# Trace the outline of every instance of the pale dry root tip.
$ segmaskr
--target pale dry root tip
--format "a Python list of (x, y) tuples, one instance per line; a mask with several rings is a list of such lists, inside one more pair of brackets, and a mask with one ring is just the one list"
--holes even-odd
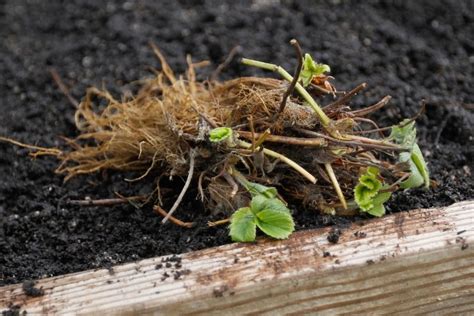
[[(215, 215), (220, 214), (226, 219), (208, 224), (209, 227), (226, 223), (234, 210), (249, 205), (250, 195), (228, 170), (237, 170), (248, 181), (276, 187), (283, 200), (302, 203), (306, 208), (320, 210), (337, 209), (344, 215), (354, 211), (351, 203), (354, 187), (362, 170), (368, 166), (378, 166), (392, 180), (404, 175), (393, 156), (405, 148), (378, 137), (385, 129), (367, 117), (388, 104), (390, 95), (375, 104), (359, 110), (351, 110), (349, 102), (368, 85), (363, 83), (346, 93), (327, 106), (314, 112), (318, 104), (314, 100), (322, 94), (320, 89), (304, 89), (298, 80), (302, 67), (302, 51), (296, 41), (292, 41), (298, 62), (293, 77), (279, 66), (250, 60), (255, 65), (263, 65), (274, 72), (277, 68), (285, 75), (283, 80), (268, 78), (244, 77), (223, 81), (217, 81), (218, 75), (235, 56), (239, 48), (233, 49), (222, 65), (218, 67), (210, 80), (201, 82), (196, 79), (196, 69), (208, 63), (204, 62), (195, 63), (187, 56), (188, 69), (184, 75), (176, 75), (168, 64), (162, 52), (153, 43), (149, 44), (162, 65), (154, 77), (143, 80), (141, 88), (136, 95), (120, 98), (114, 96), (105, 89), (89, 88), (84, 98), (77, 103), (54, 69), (51, 73), (58, 86), (73, 104), (77, 104), (75, 122), (80, 134), (74, 139), (64, 139), (67, 150), (25, 144), (6, 137), (0, 137), (0, 141), (9, 143), (31, 150), (33, 156), (52, 155), (60, 161), (56, 171), (67, 180), (78, 175), (94, 173), (110, 169), (136, 172), (136, 177), (128, 180), (133, 186), (154, 176), (186, 179), (180, 193), (160, 188), (159, 181), (154, 195), (160, 203), (152, 208), (164, 220), (183, 227), (195, 227), (194, 223), (181, 221), (174, 216), (185, 198), (193, 199), (197, 196), (206, 209)], [(146, 203), (154, 199), (124, 198), (120, 197), (115, 199), (70, 201), (73, 205), (88, 206), (106, 206), (137, 201)], [(215, 127), (231, 127), (234, 133), (233, 146), (209, 142), (209, 132)], [(176, 200), (168, 212), (164, 211), (162, 201)]]
[(54, 156), (59, 158), (63, 155), (63, 151), (60, 150), (56, 148), (51, 148), (32, 145), (20, 142), (15, 140), (11, 138), (0, 136), (0, 142), (4, 142), (12, 144), (22, 148), (25, 148), (34, 151), (29, 154), (33, 157), (42, 156)]

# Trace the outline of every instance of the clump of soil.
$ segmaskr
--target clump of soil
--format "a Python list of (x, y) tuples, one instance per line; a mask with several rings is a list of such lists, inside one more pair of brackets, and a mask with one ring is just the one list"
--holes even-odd
[(327, 238), (328, 241), (335, 244), (338, 243), (340, 237), (342, 233), (342, 232), (340, 229), (336, 228), (332, 228), (329, 232)]
[(24, 312), (20, 314), (21, 308), (21, 306), (19, 305), (11, 305), (8, 310), (3, 310), (2, 312), (2, 316), (15, 316), (26, 315), (26, 312)]
[(42, 288), (38, 288), (34, 285), (36, 285), (35, 281), (29, 280), (25, 281), (24, 281), (22, 285), (23, 293), (24, 291), (25, 295), (32, 297), (37, 297), (42, 296), (44, 295), (44, 291)]

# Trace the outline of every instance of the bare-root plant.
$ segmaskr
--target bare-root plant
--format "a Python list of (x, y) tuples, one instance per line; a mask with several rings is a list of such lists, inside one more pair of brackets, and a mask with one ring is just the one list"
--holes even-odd
[[(181, 221), (174, 216), (190, 187), (195, 186), (201, 200), (209, 210), (217, 210), (227, 216), (223, 220), (208, 223), (213, 226), (230, 222), (230, 235), (234, 241), (253, 241), (256, 237), (256, 228), (275, 238), (287, 238), (294, 229), (294, 223), (286, 201), (298, 201), (302, 208), (326, 213), (347, 215), (364, 212), (381, 217), (385, 212), (384, 204), (395, 190), (423, 186), (428, 187), (430, 182), (427, 167), (416, 141), (414, 118), (402, 121), (399, 125), (382, 128), (367, 116), (389, 103), (390, 96), (385, 97), (377, 103), (358, 110), (351, 110), (350, 99), (366, 87), (363, 83), (345, 94), (336, 90), (329, 75), (330, 66), (316, 63), (309, 54), (303, 55), (297, 42), (292, 39), (291, 44), (295, 47), (298, 65), (293, 75), (278, 65), (244, 58), (242, 64), (278, 73), (283, 79), (243, 77), (221, 82), (216, 79), (202, 82), (197, 80), (195, 70), (206, 63), (193, 63), (189, 57), (186, 75), (176, 76), (159, 50), (153, 46), (153, 50), (161, 61), (162, 69), (154, 78), (146, 80), (137, 95), (119, 100), (106, 91), (90, 88), (77, 109), (74, 120), (80, 133), (77, 138), (67, 140), (69, 150), (52, 149), (21, 144), (6, 138), (1, 139), (31, 148), (34, 155), (54, 155), (61, 161), (56, 171), (68, 178), (109, 169), (137, 171), (137, 177), (132, 182), (143, 180), (152, 171), (158, 171), (162, 176), (187, 178), (172, 208), (167, 212), (159, 202), (153, 209), (163, 217), (163, 223), (169, 221), (184, 227), (192, 227), (193, 223)], [(336, 100), (322, 108), (317, 101), (324, 95), (332, 96)], [(98, 110), (95, 103), (99, 100), (107, 103), (106, 109)], [(120, 203), (129, 200), (122, 198), (113, 200)]]

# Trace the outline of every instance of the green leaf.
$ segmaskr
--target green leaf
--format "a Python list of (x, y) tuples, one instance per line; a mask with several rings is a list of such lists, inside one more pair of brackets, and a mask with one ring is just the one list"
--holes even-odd
[(400, 154), (400, 162), (408, 162), (410, 169), (410, 174), (409, 178), (401, 183), (400, 187), (404, 189), (413, 188), (421, 186), (424, 184), (427, 189), (429, 186), (429, 172), (419, 146), (415, 144), (411, 153), (406, 152)]
[(264, 209), (269, 209), (276, 212), (281, 212), (290, 214), (290, 210), (287, 207), (280, 199), (276, 198), (271, 198), (273, 199), (267, 199), (265, 203), (264, 204)]
[(354, 190), (354, 197), (357, 204), (361, 210), (375, 216), (379, 217), (385, 214), (385, 208), (383, 205), (391, 196), (391, 192), (380, 192), (381, 189), (385, 189), (389, 186), (383, 186), (381, 181), (378, 178), (379, 170), (374, 167), (369, 167), (365, 174), (361, 175), (358, 183)]
[(277, 192), (276, 188), (272, 187), (268, 187), (260, 184), (251, 182), (247, 182), (245, 185), (246, 188), (252, 196), (262, 195), (268, 198), (272, 198), (276, 197), (277, 193)]
[(393, 126), (389, 138), (397, 143), (410, 149), (413, 147), (416, 142), (416, 133), (415, 122), (413, 121), (409, 123), (408, 122), (407, 118), (397, 125)]
[(410, 151), (400, 153), (399, 161), (408, 163), (410, 170), (410, 174), (409, 178), (401, 183), (400, 187), (405, 189), (418, 187), (424, 184), (428, 189), (429, 185), (429, 172), (427, 166), (420, 149), (416, 142), (416, 133), (415, 122), (411, 122), (407, 124), (407, 120), (403, 120), (399, 125), (392, 127), (391, 135), (389, 137), (399, 144), (408, 147)]
[(209, 133), (209, 140), (212, 142), (220, 142), (229, 138), (232, 136), (232, 129), (227, 127), (219, 127), (212, 129)]
[(231, 218), (230, 223), (230, 235), (233, 241), (242, 242), (250, 242), (255, 240), (256, 236), (256, 218), (249, 207), (244, 207), (234, 212)]
[(269, 209), (274, 211), (281, 212), (290, 213), (289, 209), (286, 206), (280, 199), (276, 198), (268, 198), (262, 195), (258, 195), (253, 197), (251, 202), (250, 207), (253, 213), (255, 214), (265, 209)]
[(311, 56), (309, 54), (305, 54), (303, 61), (303, 64), (302, 69), (300, 73), (299, 80), (301, 80), (303, 86), (306, 87), (311, 83), (313, 77), (316, 76), (324, 74), (326, 72), (330, 72), (330, 68), (328, 65), (324, 64), (315, 63)]
[(366, 212), (373, 216), (380, 217), (382, 217), (385, 213), (385, 208), (383, 204), (379, 204), (375, 205), (369, 210)]
[(405, 189), (418, 187), (424, 184), (425, 188), (428, 188), (430, 184), (429, 173), (427, 166), (422, 153), (416, 141), (416, 132), (415, 123), (411, 122), (407, 124), (407, 120), (403, 120), (398, 126), (393, 126), (389, 138), (393, 140), (397, 143), (408, 148), (410, 152), (402, 152), (399, 156), (399, 161), (402, 162), (408, 163), (410, 170), (410, 174), (409, 178), (401, 183), (400, 187)]
[(233, 241), (249, 242), (255, 240), (256, 230), (257, 225), (266, 235), (279, 239), (287, 238), (294, 230), (294, 223), (290, 211), (284, 203), (284, 202), (277, 198), (277, 192), (275, 188), (268, 187), (250, 182), (245, 185), (249, 186), (248, 190), (252, 193), (253, 197), (250, 203), (250, 207), (241, 208), (234, 213), (231, 218), (230, 231), (230, 235)]
[[(379, 192), (373, 199), (373, 204), (375, 205), (382, 204), (386, 202), (390, 199), (392, 193), (390, 192)], [(384, 189), (388, 188), (388, 186), (385, 186), (381, 188)]]
[(290, 213), (288, 212), (281, 212), (269, 209), (265, 209), (257, 214), (257, 218), (256, 225), (267, 235), (277, 239), (283, 239), (287, 238), (294, 230), (294, 222)]
[(378, 193), (382, 185), (381, 181), (377, 178), (379, 171), (378, 169), (373, 167), (369, 167), (366, 172), (366, 173), (360, 176), (359, 181), (354, 190), (354, 197), (356, 202), (360, 208), (364, 211), (368, 211), (374, 207), (373, 199)]
[(415, 145), (412, 152), (412, 160), (415, 164), (419, 172), (422, 176), (424, 180), (425, 188), (429, 188), (430, 183), (429, 172), (427, 165), (425, 161), (422, 153), (418, 145), (416, 143)]
[[(391, 196), (392, 192), (382, 192), (384, 193), (379, 192), (373, 199), (373, 207), (366, 212), (374, 216), (379, 217), (383, 216), (385, 213), (385, 208), (383, 204), (387, 201), (388, 201)], [(386, 186), (382, 188), (385, 188), (389, 186)]]
[(263, 195), (257, 195), (253, 197), (250, 203), (250, 207), (251, 211), (255, 214), (261, 211), (265, 208), (265, 204), (268, 199), (268, 198)]

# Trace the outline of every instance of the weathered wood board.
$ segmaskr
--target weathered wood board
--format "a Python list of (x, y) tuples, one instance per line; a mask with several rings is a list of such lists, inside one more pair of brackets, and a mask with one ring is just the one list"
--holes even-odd
[(185, 254), (178, 257), (160, 257), (114, 267), (110, 270), (89, 271), (46, 279), (38, 282), (37, 287), (42, 287), (46, 294), (40, 297), (27, 297), (19, 284), (0, 288), (0, 311), (12, 305), (21, 305), (20, 312), (27, 311), (28, 315), (141, 315), (164, 314), (169, 315), (200, 314), (204, 315), (281, 314), (377, 314), (386, 313), (405, 314), (428, 313), (466, 315), (474, 313), (474, 201), (467, 201), (445, 208), (404, 212), (373, 220), (344, 229), (337, 245), (327, 241), (329, 228), (299, 232), (286, 241), (263, 240), (255, 244), (233, 244)]

